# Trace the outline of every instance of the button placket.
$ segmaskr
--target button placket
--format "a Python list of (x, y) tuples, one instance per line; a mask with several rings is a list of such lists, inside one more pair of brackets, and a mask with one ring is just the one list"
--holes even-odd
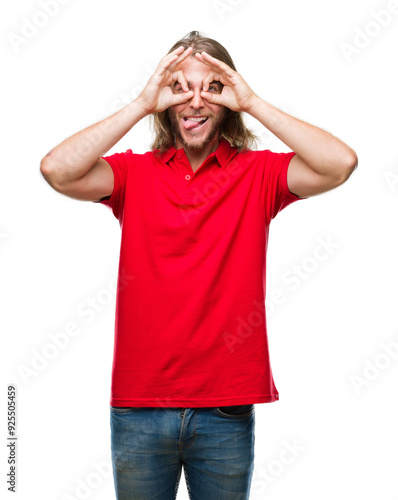
[(176, 164), (178, 165), (179, 169), (179, 173), (181, 181), (182, 193), (181, 193), (184, 199), (187, 195), (187, 192), (190, 188), (190, 182), (193, 178), (193, 174), (191, 173), (191, 169), (185, 158), (183, 153), (178, 152), (175, 156), (176, 160)]

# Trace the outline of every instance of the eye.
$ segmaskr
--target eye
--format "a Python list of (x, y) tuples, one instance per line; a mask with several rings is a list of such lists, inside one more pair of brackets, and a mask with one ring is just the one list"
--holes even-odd
[(212, 84), (213, 85), (209, 85), (208, 91), (211, 92), (218, 92), (219, 94), (220, 90), (220, 87), (218, 85)]

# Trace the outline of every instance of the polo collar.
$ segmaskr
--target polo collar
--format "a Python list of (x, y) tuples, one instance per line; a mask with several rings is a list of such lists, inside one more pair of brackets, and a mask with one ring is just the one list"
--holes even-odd
[[(223, 167), (226, 163), (228, 159), (233, 156), (237, 153), (237, 149), (232, 147), (229, 142), (225, 138), (221, 138), (218, 146), (215, 152), (213, 153), (217, 160), (220, 167)], [(170, 161), (177, 152), (184, 149), (177, 150), (173, 145), (169, 149), (162, 154), (162, 159), (166, 164)]]

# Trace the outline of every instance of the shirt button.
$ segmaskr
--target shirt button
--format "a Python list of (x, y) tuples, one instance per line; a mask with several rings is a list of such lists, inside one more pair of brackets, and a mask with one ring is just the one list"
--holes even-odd
[(191, 176), (190, 175), (186, 175), (185, 178), (186, 180), (190, 180)]
[(182, 156), (179, 152), (177, 155), (178, 160), (179, 159), (183, 158), (182, 157)]

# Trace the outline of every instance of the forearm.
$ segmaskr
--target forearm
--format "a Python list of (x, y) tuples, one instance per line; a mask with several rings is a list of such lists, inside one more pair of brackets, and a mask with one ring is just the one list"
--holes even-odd
[(330, 175), (333, 171), (337, 175), (349, 166), (356, 165), (356, 154), (350, 147), (326, 131), (295, 118), (279, 110), (263, 100), (256, 96), (252, 106), (247, 112), (261, 123), (301, 158), (312, 169), (317, 173), (321, 175)]
[(100, 157), (105, 155), (139, 120), (146, 116), (146, 112), (142, 108), (140, 99), (137, 99), (109, 117), (82, 130), (65, 140), (48, 153), (41, 161), (41, 171), (46, 179), (50, 184), (53, 182), (59, 184), (70, 182), (79, 179), (83, 176), (90, 170)]

